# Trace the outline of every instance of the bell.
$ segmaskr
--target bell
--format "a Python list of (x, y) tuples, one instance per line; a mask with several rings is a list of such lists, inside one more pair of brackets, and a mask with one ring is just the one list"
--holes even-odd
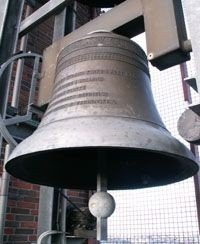
[(123, 2), (124, 1), (126, 0), (78, 0), (78, 2), (79, 2), (86, 5), (93, 7), (100, 8), (109, 8), (114, 7), (114, 6), (119, 4)]
[(57, 61), (54, 90), (46, 112), (37, 130), (15, 148), (6, 164), (7, 171), (14, 176), (26, 181), (39, 184), (70, 189), (96, 189), (96, 179), (99, 165), (103, 159), (106, 168), (107, 184), (108, 189), (131, 189), (164, 185), (182, 180), (194, 175), (199, 169), (191, 152), (168, 132), (163, 123), (156, 108), (152, 95), (150, 78), (147, 59), (145, 54), (139, 46), (128, 38), (111, 33), (99, 32), (89, 35), (68, 45), (60, 52)]

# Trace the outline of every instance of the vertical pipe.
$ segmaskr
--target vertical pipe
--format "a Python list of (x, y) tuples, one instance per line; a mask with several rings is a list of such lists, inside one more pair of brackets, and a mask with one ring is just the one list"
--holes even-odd
[(58, 40), (65, 35), (65, 30), (66, 14), (66, 8), (64, 8), (60, 13), (55, 16), (54, 24), (53, 41), (54, 42)]
[(6, 15), (7, 13), (9, 0), (1, 0), (0, 16), (0, 44), (1, 42), (2, 37), (4, 26), (5, 28), (4, 22), (5, 24)]
[(189, 103), (192, 103), (192, 99), (190, 90), (190, 86), (183, 80), (188, 77), (187, 63), (186, 65), (186, 63), (182, 63), (181, 65), (180, 63), (180, 70), (181, 74), (182, 86), (183, 90), (184, 100), (185, 101)]
[[(24, 61), (25, 60), (22, 59), (18, 60), (17, 65), (15, 78), (13, 92), (13, 96), (11, 106), (17, 108), (18, 108), (19, 98), (21, 84), (23, 69)], [(21, 38), (20, 47), (20, 51), (26, 51), (26, 50), (28, 35), (26, 35)], [(28, 4), (26, 8), (25, 18), (29, 16), (31, 13), (31, 8)]]
[(74, 1), (73, 8), (72, 24), (72, 30), (73, 32), (76, 28), (76, 15), (77, 11), (76, 13), (77, 9), (77, 1)]
[(36, 83), (38, 78), (37, 76), (39, 68), (40, 58), (38, 57), (37, 56), (34, 60), (33, 72), (32, 75), (31, 84), (29, 96), (28, 103), (28, 111), (27, 111), (28, 113), (30, 109), (30, 105), (34, 103), (35, 95), (36, 87)]
[[(67, 203), (65, 198), (61, 195), (61, 205), (60, 207), (61, 211), (60, 226), (60, 231), (64, 233), (61, 236), (61, 244), (66, 244), (66, 239), (65, 235), (66, 229), (66, 213)], [(65, 190), (64, 188), (62, 191), (62, 192), (65, 196), (66, 195)]]
[[(192, 103), (192, 100), (190, 88), (188, 84), (183, 80), (188, 77), (188, 72), (187, 65), (188, 64), (184, 63), (180, 65), (181, 76), (182, 80), (182, 85), (183, 89), (184, 99), (186, 101), (190, 104)], [(200, 234), (200, 183), (200, 174), (199, 172), (192, 178), (194, 179), (195, 197), (196, 199), (197, 215), (199, 231)], [(192, 144), (190, 144), (190, 148), (194, 155), (195, 156), (197, 157), (198, 155), (198, 147)]]
[[(3, 243), (4, 229), (6, 214), (7, 204), (8, 196), (8, 192), (10, 177), (10, 176), (6, 171), (4, 166), (3, 169), (1, 180), (0, 195), (0, 243)], [(10, 153), (12, 149), (10, 145), (8, 144), (7, 143), (5, 150), (4, 165), (7, 160)]]
[[(97, 181), (97, 192), (107, 192), (107, 180), (106, 169), (105, 156), (101, 150), (99, 150), (98, 157), (98, 164)], [(97, 240), (99, 241), (103, 240), (107, 240), (107, 218), (105, 218), (97, 217), (97, 224), (96, 222), (97, 228)]]
[(200, 92), (200, 71), (199, 73), (200, 67), (200, 47), (199, 42), (200, 36), (199, 25), (198, 25), (200, 13), (200, 8), (199, 1), (195, 1), (195, 0), (192, 1), (184, 0), (183, 3), (184, 8), (186, 15), (188, 27), (189, 32), (191, 37), (192, 47), (194, 58), (196, 69), (196, 75), (197, 87), (199, 94)]

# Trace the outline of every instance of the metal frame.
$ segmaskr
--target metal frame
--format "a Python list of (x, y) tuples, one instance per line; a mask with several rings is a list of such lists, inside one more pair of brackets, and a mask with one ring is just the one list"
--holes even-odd
[[(1, 119), (4, 123), (4, 129), (1, 130), (3, 136), (8, 135), (9, 130), (5, 127), (8, 126), (14, 125), (16, 124), (26, 122), (31, 120), (32, 116), (31, 107), (31, 103), (33, 103), (33, 99), (35, 92), (35, 90), (36, 82), (38, 78), (36, 74), (38, 73), (39, 65), (40, 62), (42, 58), (42, 56), (38, 54), (34, 53), (22, 53), (14, 56), (1, 65), (0, 70), (0, 78), (1, 78), (6, 70), (11, 66), (13, 62), (17, 60), (21, 60), (25, 58), (28, 58), (35, 59), (33, 70), (32, 81), (31, 79), (32, 84), (30, 90), (29, 98), (28, 103), (28, 107), (27, 114), (23, 116), (17, 116), (10, 118), (5, 118), (5, 114), (3, 115), (1, 115)], [(2, 108), (6, 111), (6, 109), (8, 101), (8, 97), (7, 95), (4, 101), (4, 106), (6, 107)], [(10, 87), (10, 81), (7, 88), (8, 91)], [(16, 97), (12, 100), (16, 100), (17, 99), (17, 95)], [(0, 134), (0, 136), (0, 143), (2, 139)], [(8, 137), (11, 138), (11, 135)], [(2, 127), (3, 129), (3, 125), (2, 123)], [(1, 142), (0, 145), (1, 147)]]
[(3, 0), (1, 1), (0, 16), (0, 42), (1, 44), (1, 40), (3, 35), (3, 30), (5, 25), (6, 15), (7, 13), (9, 0)]
[(19, 30), (19, 35), (20, 37), (26, 34), (32, 30), (33, 28), (47, 19), (52, 15), (55, 14), (61, 10), (66, 6), (73, 2), (73, 0), (51, 0), (45, 4), (32, 14), (22, 21)]
[[(32, 118), (31, 106), (28, 106), (27, 114), (24, 116), (16, 116), (12, 118), (7, 119), (5, 118), (7, 105), (8, 101), (8, 96), (5, 97), (4, 103), (2, 108), (3, 108), (5, 112), (3, 116), (0, 115), (0, 145), (3, 137), (7, 142), (4, 161), (6, 162), (7, 159), (11, 151), (17, 144), (17, 143), (14, 138), (14, 134), (11, 134), (9, 130), (8, 130), (6, 126), (13, 125), (17, 124), (18, 123), (30, 121)], [(37, 78), (37, 74), (39, 66), (39, 62), (41, 61), (42, 57), (43, 56), (33, 53), (22, 53), (16, 55), (12, 57), (4, 63), (2, 65), (0, 69), (0, 78), (1, 78), (5, 71), (11, 66), (14, 61), (19, 60), (26, 58), (31, 58), (35, 59), (33, 70), (32, 80), (31, 81), (32, 83), (30, 91), (29, 99), (29, 103), (33, 101), (33, 97), (35, 92), (35, 85)], [(5, 216), (7, 204), (8, 189), (9, 187), (10, 176), (4, 169), (2, 173), (2, 183), (0, 189), (0, 242), (4, 241), (3, 240), (4, 226), (5, 220)], [(17, 96), (12, 97), (12, 102), (15, 103), (17, 98)], [(9, 90), (10, 86), (10, 81), (7, 85), (7, 90)], [(19, 128), (16, 129), (19, 130)], [(0, 147), (1, 149), (1, 144)]]
[[(0, 44), (0, 65), (5, 62), (12, 56), (15, 51), (17, 43), (18, 35), (18, 29), (22, 14), (24, 4), (24, 0), (20, 0), (12, 1), (8, 1), (7, 11), (4, 22), (4, 27), (7, 26), (3, 30), (2, 36)], [(0, 113), (4, 119), (6, 107), (5, 101), (6, 103), (8, 95), (8, 91), (11, 75), (11, 66), (4, 74), (0, 79)]]

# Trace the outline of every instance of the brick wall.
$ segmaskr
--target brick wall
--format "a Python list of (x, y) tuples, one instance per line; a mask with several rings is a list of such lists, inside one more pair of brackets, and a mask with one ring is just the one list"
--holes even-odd
[(38, 212), (39, 190), (39, 186), (27, 183), (13, 177), (10, 182), (8, 204), (6, 217), (5, 228), (4, 244), (25, 243), (31, 243), (36, 240), (37, 228)]
[[(38, 215), (39, 195), (39, 191), (40, 187), (20, 180), (13, 177), (11, 177), (9, 190), (9, 194), (7, 208), (6, 219), (4, 231), (4, 244), (30, 244), (36, 242), (37, 227)], [(27, 51), (30, 51), (41, 54), (45, 48), (51, 44), (52, 40), (54, 19), (51, 18), (33, 30), (29, 35), (28, 40)], [(20, 114), (24, 112), (27, 106), (28, 97), (29, 93), (32, 69), (32, 65), (30, 61), (25, 62), (24, 70), (24, 74), (22, 80), (20, 98), (19, 108)], [(77, 27), (87, 22), (91, 18), (97, 15), (97, 12), (87, 7), (82, 5), (78, 5), (77, 12)], [(68, 190), (68, 195), (72, 201), (76, 204), (81, 207), (87, 205), (88, 199), (88, 192), (82, 191)], [(10, 101), (11, 101), (14, 76), (15, 73), (13, 73), (11, 88), (9, 95)], [(2, 162), (0, 162), (0, 177), (2, 172)]]

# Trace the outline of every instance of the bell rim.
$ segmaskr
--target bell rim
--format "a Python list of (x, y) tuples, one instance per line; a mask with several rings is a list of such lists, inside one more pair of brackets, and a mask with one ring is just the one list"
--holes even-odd
[[(138, 148), (114, 147), (115, 151), (120, 150), (135, 152), (142, 152), (142, 153), (146, 152), (151, 154), (155, 153), (158, 155), (167, 156), (171, 159), (172, 158), (178, 160), (185, 165), (185, 169), (181, 175), (176, 175), (176, 177), (172, 179), (164, 180), (154, 183), (146, 184), (138, 186), (138, 185), (134, 186), (132, 185), (129, 187), (120, 186), (120, 184), (114, 187), (108, 183), (108, 190), (126, 190), (137, 189), (148, 188), (152, 187), (163, 186), (179, 182), (187, 179), (195, 175), (199, 171), (199, 167), (195, 159), (193, 159), (182, 156), (159, 151), (153, 150), (149, 150)], [(12, 167), (19, 168), (24, 165), (22, 163), (20, 166), (20, 161), (25, 158), (30, 158), (32, 155), (37, 156), (35, 153), (30, 153), (25, 155), (19, 156), (8, 161), (5, 166), (6, 170), (13, 176), (20, 179), (31, 183), (36, 184), (53, 187), (59, 187), (69, 189), (96, 190), (96, 184), (91, 187), (86, 187), (82, 185), (77, 185), (72, 183), (71, 185), (68, 184), (64, 185), (60, 183), (57, 184), (45, 181), (41, 178), (40, 180), (32, 178), (31, 179), (30, 174), (27, 178), (25, 175), (21, 175), (21, 172), (16, 172)], [(62, 148), (50, 150), (42, 151), (38, 151), (37, 154), (41, 156), (41, 154), (48, 154), (55, 151), (60, 152), (68, 150), (85, 150), (85, 147), (79, 148)], [(113, 150), (113, 147), (95, 147), (91, 146), (86, 149), (92, 150), (96, 149), (97, 150)], [(188, 169), (190, 169), (189, 175), (188, 173)], [(25, 164), (27, 165), (27, 161)], [(187, 173), (186, 175), (183, 173)]]
[[(35, 180), (30, 180), (30, 173), (26, 178), (22, 175), (24, 163), (25, 167), (31, 166), (30, 157), (33, 156), (39, 155), (40, 162), (34, 161), (35, 159), (31, 159), (34, 163), (38, 164), (37, 170), (39, 170), (42, 162), (47, 161), (46, 159), (42, 160), (41, 157), (45, 156), (45, 153), (50, 153), (62, 151), (66, 151), (66, 154), (74, 149), (75, 153), (79, 149), (84, 150), (88, 148), (92, 150), (100, 149), (113, 150), (112, 153), (117, 154), (116, 159), (126, 152), (147, 152), (146, 156), (155, 154), (153, 155), (167, 156), (163, 160), (165, 162), (177, 160), (177, 168), (179, 165), (179, 160), (182, 165), (189, 169), (185, 176), (176, 178), (176, 180), (167, 180), (165, 184), (168, 184), (183, 180), (191, 176), (197, 172), (198, 166), (194, 157), (191, 151), (173, 137), (171, 136), (169, 132), (161, 127), (153, 125), (154, 127), (149, 123), (142, 121), (139, 122), (134, 120), (122, 119), (121, 120), (112, 118), (103, 118), (103, 120), (96, 118), (85, 119), (85, 123), (81, 123), (80, 120), (83, 122), (84, 118), (78, 118), (69, 120), (56, 122), (40, 128), (30, 137), (23, 141), (11, 154), (5, 166), (7, 171), (14, 176), (30, 182), (44, 185), (55, 186), (55, 185), (47, 182)], [(61, 144), (67, 141), (61, 142), (61, 135), (65, 137), (67, 133), (72, 142), (75, 137), (74, 145), (63, 145)], [(141, 145), (140, 147), (136, 146), (136, 142), (129, 144), (137, 134), (140, 129), (142, 134), (137, 138), (142, 138)], [(88, 187), (84, 185), (84, 181), (78, 186), (74, 185), (66, 188), (72, 189), (91, 189)], [(81, 167), (82, 158), (80, 155), (79, 163), (75, 166), (69, 164), (69, 169)], [(166, 151), (168, 146), (167, 145), (173, 142), (176, 146), (176, 148), (172, 147), (174, 151)], [(132, 185), (130, 189), (135, 189), (155, 186), (150, 184), (149, 186), (135, 187)], [(45, 133), (49, 132), (51, 132), (50, 138), (44, 137)], [(128, 142), (120, 145), (120, 142), (128, 138)], [(41, 140), (42, 146), (39, 151), (38, 142), (40, 140)], [(43, 167), (46, 165), (47, 170), (50, 166), (44, 162)], [(115, 189), (129, 189), (120, 186)], [(121, 150), (125, 151), (121, 155), (117, 152)], [(65, 136), (62, 128), (62, 122), (65, 129)], [(152, 145), (148, 139), (153, 139), (154, 141)], [(93, 129), (100, 134), (94, 135)], [(162, 146), (157, 144), (159, 142), (165, 143)], [(120, 170), (117, 168), (116, 172), (120, 175)], [(88, 167), (91, 167), (92, 164), (88, 161)], [(123, 124), (124, 130), (122, 134), (122, 130), (121, 124)], [(77, 134), (81, 134), (81, 138), (77, 138)], [(57, 148), (52, 148), (53, 144), (57, 145)], [(130, 169), (134, 171), (134, 168), (132, 164)], [(56, 171), (56, 169), (52, 169), (49, 173)], [(156, 186), (163, 185), (162, 183), (157, 183)], [(64, 187), (61, 183), (56, 186)], [(83, 130), (90, 129), (90, 133)], [(23, 163), (19, 163), (26, 159), (28, 160)], [(103, 140), (107, 141), (103, 146)], [(33, 149), (33, 143), (35, 143), (35, 149)], [(93, 172), (91, 177), (94, 177), (95, 173)], [(112, 190), (116, 188), (108, 186)], [(39, 139), (38, 134), (40, 134), (40, 138), (44, 138), (43, 139)], [(152, 156), (152, 162), (154, 160), (154, 156)], [(170, 168), (173, 168), (173, 164), (171, 164)], [(109, 130), (110, 135), (106, 134)], [(104, 131), (101, 131), (101, 125)], [(147, 138), (144, 140), (144, 134)], [(117, 141), (114, 142), (115, 136)], [(63, 169), (58, 172), (62, 173)], [(95, 189), (94, 185), (91, 190)], [(99, 127), (99, 131), (95, 129)], [(102, 138), (98, 138), (101, 134)], [(127, 159), (131, 160), (131, 156)], [(130, 173), (128, 169), (126, 173)], [(56, 135), (57, 131), (60, 134)], [(155, 172), (157, 169), (155, 165)], [(114, 162), (112, 165), (115, 166)], [(69, 132), (73, 134), (68, 134)], [(84, 171), (85, 169), (80, 170)]]

